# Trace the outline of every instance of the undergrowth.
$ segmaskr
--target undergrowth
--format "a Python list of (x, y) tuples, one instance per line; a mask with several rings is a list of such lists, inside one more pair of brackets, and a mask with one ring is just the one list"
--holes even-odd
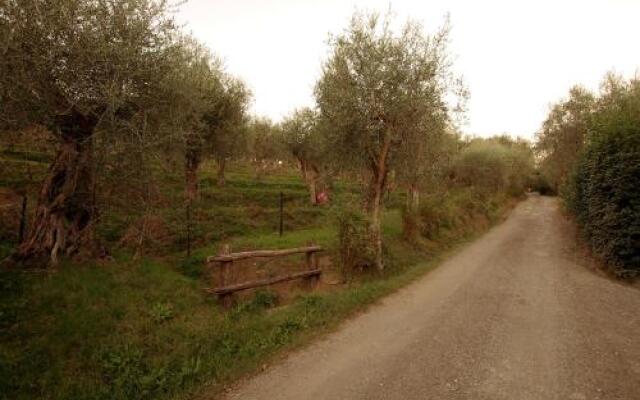
[[(485, 205), (461, 192), (453, 203), (424, 201), (425, 216), (440, 215), (441, 224), (417, 244), (402, 240), (403, 223), (399, 208), (386, 211), (383, 226), (386, 266), (385, 273), (363, 271), (338, 290), (308, 293), (283, 301), (276, 292), (261, 290), (229, 310), (222, 309), (213, 298), (204, 294), (208, 278), (204, 263), (206, 256), (216, 253), (221, 242), (229, 242), (234, 250), (293, 247), (312, 242), (328, 248), (333, 255), (338, 246), (336, 220), (342, 210), (333, 207), (312, 208), (303, 204), (292, 205), (287, 228), (282, 236), (277, 235), (271, 215), (260, 223), (260, 218), (236, 220), (236, 208), (245, 209), (252, 201), (270, 203), (252, 192), (255, 185), (244, 177), (231, 173), (227, 181), (246, 196), (244, 202), (227, 206), (211, 205), (208, 212), (224, 214), (216, 222), (224, 231), (209, 242), (201, 241), (188, 258), (181, 248), (153, 257), (149, 254), (136, 260), (126, 247), (113, 252), (114, 261), (63, 265), (56, 269), (42, 272), (12, 270), (0, 272), (0, 399), (160, 399), (185, 398), (203, 390), (215, 392), (234, 379), (259, 368), (284, 349), (290, 349), (334, 328), (346, 318), (433, 268), (448, 250), (472, 236), (484, 231), (500, 213), (506, 199), (487, 199)], [(274, 176), (273, 180), (294, 191), (293, 177)], [(13, 242), (1, 242), (0, 255), (9, 253)], [(204, 223), (203, 233), (215, 228)], [(463, 216), (458, 216), (462, 207), (468, 209)], [(392, 198), (394, 204), (403, 202)]]
[[(0, 371), (0, 392), (3, 399), (151, 399), (181, 397), (205, 387), (215, 391), (223, 384), (257, 368), (283, 348), (290, 348), (334, 327), (345, 318), (431, 269), (446, 250), (479, 231), (470, 231), (455, 242), (448, 241), (429, 251), (429, 261), (423, 262), (426, 253), (398, 240), (389, 240), (386, 248), (388, 269), (383, 279), (375, 275), (352, 283), (338, 292), (306, 294), (291, 303), (279, 306), (277, 295), (264, 291), (257, 291), (251, 300), (224, 313), (212, 299), (202, 295), (202, 281), (187, 276), (164, 263), (153, 261), (112, 263), (107, 265), (67, 265), (54, 272), (32, 276), (25, 272), (3, 272), (0, 281), (2, 288)], [(397, 220), (385, 225), (392, 233)]]

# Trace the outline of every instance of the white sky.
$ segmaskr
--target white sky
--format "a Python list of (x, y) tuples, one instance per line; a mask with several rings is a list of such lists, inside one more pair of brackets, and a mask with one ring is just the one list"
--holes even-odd
[(179, 10), (178, 17), (191, 32), (225, 60), (228, 71), (244, 79), (254, 93), (253, 112), (270, 117), (276, 121), (297, 107), (313, 104), (313, 87), (319, 75), (321, 64), (328, 52), (327, 41), (329, 31), (336, 34), (345, 28), (354, 10), (377, 10), (383, 12), (390, 7), (401, 22), (410, 17), (421, 22), (427, 32), (434, 32), (442, 23), (447, 12), (451, 15), (452, 30), (451, 50), (456, 56), (456, 70), (463, 75), (470, 92), (468, 124), (462, 128), (465, 133), (485, 136), (503, 132), (531, 138), (546, 115), (549, 104), (564, 96), (572, 84), (579, 83), (595, 90), (606, 71), (613, 70), (629, 77), (640, 69), (640, 0), (618, 0), (580, 1), (558, 0), (519, 1), (365, 0), (190, 0)]

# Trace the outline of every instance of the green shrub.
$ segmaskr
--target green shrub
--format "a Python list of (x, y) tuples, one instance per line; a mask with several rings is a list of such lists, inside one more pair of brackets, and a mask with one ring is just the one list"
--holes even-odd
[(107, 349), (102, 352), (100, 362), (102, 368), (103, 378), (106, 384), (99, 398), (124, 399), (130, 399), (134, 398), (141, 399), (153, 398), (164, 390), (168, 385), (168, 374), (164, 368), (154, 368), (147, 364), (142, 350), (131, 345), (123, 345), (111, 349)]
[(501, 190), (507, 185), (507, 149), (502, 145), (498, 143), (481, 140), (477, 140), (470, 143), (469, 146), (462, 150), (455, 162), (454, 167), (456, 179), (459, 183), (465, 186), (471, 186), (491, 192)]
[(606, 262), (614, 267), (616, 273), (621, 276), (637, 276), (640, 271), (640, 85), (637, 83), (612, 94), (601, 101), (601, 106), (595, 113), (589, 135), (589, 140), (583, 153), (579, 159), (569, 182), (562, 193), (568, 207), (576, 216), (578, 223), (582, 226), (584, 235), (593, 248)]
[(173, 306), (169, 303), (157, 303), (150, 309), (150, 315), (154, 323), (159, 324), (169, 320), (173, 318), (174, 316)]
[(374, 263), (375, 254), (369, 230), (369, 221), (366, 215), (361, 211), (355, 208), (348, 207), (339, 211), (337, 217), (338, 230), (337, 234), (338, 238), (338, 250), (341, 270), (343, 275), (346, 279), (350, 279), (355, 271), (365, 269)]
[(533, 166), (534, 162), (533, 153), (528, 142), (519, 139), (515, 140), (507, 136), (501, 136), (496, 138), (486, 139), (474, 139), (462, 150), (454, 161), (452, 172), (458, 184), (467, 187), (473, 187), (478, 194), (487, 196), (500, 192), (505, 192), (512, 196), (519, 196), (525, 191), (534, 172)]
[(418, 214), (420, 230), (421, 236), (432, 240), (436, 238), (442, 227), (450, 227), (452, 224), (452, 219), (449, 211), (451, 203), (439, 203), (436, 201), (431, 200), (423, 203), (420, 207)]
[(411, 209), (407, 207), (403, 207), (402, 214), (402, 221), (403, 227), (402, 231), (404, 240), (410, 243), (415, 243), (418, 241), (420, 234), (422, 230), (421, 225), (420, 213)]

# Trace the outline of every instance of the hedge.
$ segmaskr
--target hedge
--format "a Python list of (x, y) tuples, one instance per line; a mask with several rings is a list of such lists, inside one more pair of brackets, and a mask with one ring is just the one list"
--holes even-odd
[(622, 276), (640, 276), (640, 87), (636, 85), (616, 97), (615, 101), (605, 104), (595, 113), (586, 147), (580, 157), (565, 193), (565, 198), (569, 209), (574, 212), (588, 241), (596, 252)]

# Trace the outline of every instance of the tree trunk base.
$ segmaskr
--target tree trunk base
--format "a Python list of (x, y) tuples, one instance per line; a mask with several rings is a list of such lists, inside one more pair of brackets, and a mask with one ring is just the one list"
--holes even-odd
[(226, 167), (226, 160), (222, 159), (224, 160), (218, 160), (218, 164), (217, 181), (216, 183), (218, 187), (224, 187), (226, 183), (225, 173)]
[(48, 175), (41, 187), (34, 220), (29, 234), (11, 257), (13, 261), (21, 264), (46, 263), (58, 264), (60, 256), (70, 256), (75, 255), (93, 241), (92, 229), (94, 220), (92, 154), (92, 135), (95, 124), (95, 119), (83, 116), (75, 112), (68, 116), (60, 116), (58, 123), (59, 135), (63, 141), (49, 170)]

